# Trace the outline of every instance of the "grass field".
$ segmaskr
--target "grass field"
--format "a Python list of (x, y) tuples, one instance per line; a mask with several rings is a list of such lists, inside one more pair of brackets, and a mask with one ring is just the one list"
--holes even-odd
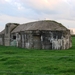
[(72, 38), (73, 46), (71, 49), (67, 50), (30, 50), (14, 47), (10, 47), (0, 46), (0, 75), (75, 75), (75, 37)]

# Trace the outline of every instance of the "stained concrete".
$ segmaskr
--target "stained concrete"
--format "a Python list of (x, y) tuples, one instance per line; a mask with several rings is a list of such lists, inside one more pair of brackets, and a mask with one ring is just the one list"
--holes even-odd
[(6, 24), (5, 29), (0, 35), (0, 45), (11, 46), (15, 46), (23, 48), (32, 49), (43, 49), (52, 50), (56, 49), (54, 50), (68, 49), (72, 47), (72, 42), (70, 33), (70, 29), (69, 31), (66, 27), (62, 26), (62, 24), (52, 21), (39, 21), (35, 22), (29, 23), (23, 25), (19, 25), (14, 23), (10, 23)]
[[(32, 49), (30, 48), (34, 49), (32, 48), (37, 49), (54, 49), (58, 50), (65, 49), (69, 49), (71, 47), (71, 43), (70, 39), (71, 37), (69, 33), (68, 32), (70, 31), (67, 31), (67, 35), (63, 33), (65, 32), (63, 31), (31, 31), (33, 32), (30, 31), (26, 32), (28, 31), (25, 32), (15, 33), (16, 39), (16, 43), (17, 45), (16, 46), (24, 48)], [(18, 36), (20, 37), (17, 37)]]

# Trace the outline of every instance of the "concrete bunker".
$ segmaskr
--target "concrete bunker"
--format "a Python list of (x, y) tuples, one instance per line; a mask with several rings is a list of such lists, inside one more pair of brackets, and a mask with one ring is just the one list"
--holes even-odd
[(6, 24), (5, 31), (0, 33), (5, 36), (4, 37), (3, 41), (2, 40), (1, 38), (0, 41), (2, 44), (2, 41), (6, 47), (7, 46), (15, 46), (23, 48), (34, 49), (47, 49), (51, 50), (51, 49), (55, 50), (54, 49), (58, 50), (59, 48), (59, 50), (64, 49), (68, 49), (72, 47), (72, 43), (71, 39), (70, 30), (69, 30), (61, 24), (57, 22), (49, 20), (44, 20), (40, 21), (37, 21), (24, 24), (19, 25), (19, 24), (14, 23), (10, 23)]

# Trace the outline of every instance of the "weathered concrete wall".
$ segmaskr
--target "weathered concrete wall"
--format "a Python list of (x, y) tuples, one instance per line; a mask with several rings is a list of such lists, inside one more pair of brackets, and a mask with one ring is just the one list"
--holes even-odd
[(32, 48), (33, 46), (33, 39), (32, 36), (33, 38), (32, 34), (28, 33), (23, 33), (22, 31), (21, 36), (21, 44), (22, 48)]
[(10, 27), (11, 26), (7, 25), (5, 27), (5, 39), (4, 37), (5, 42), (5, 46), (9, 46), (10, 44)]
[[(64, 31), (60, 32), (62, 31), (58, 31), (54, 32), (56, 31), (50, 31), (52, 32), (47, 33), (49, 32), (44, 32), (43, 37), (42, 35), (43, 41), (42, 45), (43, 49), (58, 49), (56, 50), (61, 49), (68, 49), (72, 46), (71, 42), (71, 38), (69, 37), (71, 37), (69, 31)], [(64, 35), (64, 33), (65, 33), (65, 34)]]
[(4, 34), (0, 35), (0, 45), (4, 45), (4, 35), (2, 35)]
[(50, 31), (43, 31), (42, 36), (41, 36), (43, 41), (42, 42), (42, 49), (61, 49), (62, 45), (62, 38), (61, 40), (62, 36), (62, 32), (58, 32)]
[[(70, 35), (69, 31), (24, 31), (26, 32), (15, 33), (16, 39), (16, 46), (24, 48), (32, 49), (30, 48), (39, 49), (54, 49), (58, 50), (65, 49), (70, 49), (68, 48), (72, 47), (71, 35)], [(14, 43), (14, 40), (13, 41)]]
[(5, 37), (4, 39), (5, 43), (5, 46), (10, 46), (11, 36), (11, 32), (17, 25), (13, 23), (7, 23), (5, 27), (5, 35), (4, 33)]
[(0, 44), (1, 46), (3, 42), (1, 36), (0, 39)]

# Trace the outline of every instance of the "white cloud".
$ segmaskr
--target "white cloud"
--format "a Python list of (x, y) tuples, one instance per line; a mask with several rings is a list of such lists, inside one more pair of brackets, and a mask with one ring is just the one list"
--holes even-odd
[(10, 3), (12, 0), (5, 0), (5, 1)]
[[(72, 1), (73, 2), (74, 0), (19, 0), (24, 3), (24, 4), (28, 6), (28, 9), (32, 9), (33, 11), (35, 11), (35, 14), (38, 11), (39, 13), (44, 14), (49, 16), (52, 15), (53, 17), (55, 16), (56, 19), (56, 16), (57, 16), (57, 18), (60, 17), (59, 19), (61, 18), (61, 19), (64, 18), (64, 19), (67, 19), (67, 18), (75, 18), (71, 16), (74, 16), (75, 11), (73, 10), (73, 7), (72, 7), (74, 5), (70, 4), (70, 1)], [(48, 18), (47, 16), (46, 18)], [(72, 5), (72, 6), (71, 6)], [(53, 14), (53, 15), (52, 14)], [(54, 15), (54, 16), (53, 15)], [(57, 15), (58, 15), (58, 16)]]
[(7, 15), (2, 14), (1, 16), (0, 14), (0, 22), (5, 22), (5, 23), (9, 22), (13, 22), (16, 23), (14, 22), (21, 23), (25, 23), (30, 21), (34, 21), (33, 20), (22, 17), (15, 17)]
[(55, 0), (57, 1), (53, 0), (20, 0), (26, 4), (29, 4), (27, 5), (33, 8), (40, 9), (47, 9), (45, 8), (49, 9), (52, 9), (57, 6), (57, 5), (61, 3), (61, 0)]
[(14, 2), (14, 4), (18, 9), (19, 10), (24, 10), (24, 8), (20, 3), (16, 2)]
[(5, 2), (10, 4), (11, 5), (15, 7), (19, 10), (24, 10), (24, 8), (19, 0), (4, 0)]

